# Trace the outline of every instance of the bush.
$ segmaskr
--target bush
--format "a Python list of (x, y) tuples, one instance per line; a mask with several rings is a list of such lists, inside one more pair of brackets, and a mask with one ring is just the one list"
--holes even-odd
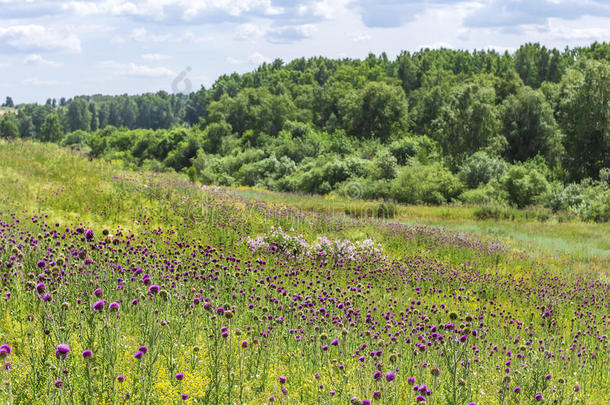
[(506, 172), (508, 165), (504, 160), (488, 156), (485, 152), (476, 152), (467, 159), (458, 174), (461, 180), (465, 183), (468, 188), (476, 188), (481, 185), (486, 184), (493, 179), (498, 179)]
[(463, 189), (463, 185), (457, 176), (454, 175), (440, 164), (423, 165), (418, 164), (404, 167), (398, 177), (392, 182), (391, 189), (391, 195), (394, 200), (401, 202), (412, 204), (424, 203), (435, 204), (442, 204), (458, 196)]
[(584, 220), (592, 220), (596, 222), (606, 222), (610, 221), (610, 190), (605, 190), (599, 194), (593, 201), (590, 206), (582, 215)]
[(488, 219), (501, 219), (503, 212), (498, 207), (492, 206), (483, 206), (476, 209), (473, 214), (476, 218), (481, 220)]
[(527, 168), (523, 165), (516, 165), (511, 167), (502, 179), (502, 183), (505, 189), (508, 194), (509, 202), (520, 208), (536, 203), (538, 198), (547, 192), (549, 188), (549, 184), (544, 176), (536, 170)]
[(507, 194), (502, 185), (498, 180), (492, 179), (489, 183), (472, 190), (467, 190), (460, 194), (459, 199), (460, 201), (471, 204), (494, 204), (505, 205), (508, 199)]

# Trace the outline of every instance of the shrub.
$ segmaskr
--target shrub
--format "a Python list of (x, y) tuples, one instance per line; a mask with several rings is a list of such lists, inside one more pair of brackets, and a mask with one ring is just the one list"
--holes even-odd
[(401, 202), (412, 204), (422, 203), (441, 204), (451, 200), (459, 195), (463, 187), (463, 185), (459, 179), (448, 170), (439, 164), (435, 163), (430, 165), (423, 165), (417, 164), (410, 166), (404, 167), (398, 177), (392, 182), (391, 189), (391, 195), (394, 200)]
[(508, 165), (505, 161), (499, 158), (490, 157), (483, 151), (477, 152), (469, 157), (461, 168), (458, 174), (460, 178), (468, 188), (476, 188), (481, 185), (486, 184), (493, 179), (498, 179), (506, 172)]
[(549, 185), (545, 177), (536, 170), (527, 168), (523, 165), (516, 165), (511, 167), (502, 179), (502, 183), (505, 189), (508, 194), (509, 202), (516, 205), (520, 208), (530, 205), (536, 202), (538, 197), (547, 192)]

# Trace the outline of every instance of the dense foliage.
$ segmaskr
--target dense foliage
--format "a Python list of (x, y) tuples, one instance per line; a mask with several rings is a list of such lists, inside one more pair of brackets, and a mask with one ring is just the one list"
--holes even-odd
[[(610, 396), (609, 343), (608, 227), (595, 224), (534, 224), (547, 229), (572, 229), (566, 241), (577, 242), (586, 234), (600, 247), (593, 259), (581, 263), (583, 250), (570, 243), (570, 254), (554, 256), (527, 243), (460, 232), (445, 227), (351, 218), (340, 213), (298, 210), (289, 200), (317, 200), (281, 194), (279, 204), (239, 196), (240, 190), (197, 185), (174, 173), (129, 172), (100, 159), (89, 161), (80, 153), (38, 142), (0, 140), (0, 289), (0, 373), (0, 403), (19, 405), (74, 404), (450, 404), (605, 404)], [(459, 215), (460, 206), (444, 210)]]
[(535, 204), (601, 221), (610, 219), (608, 172), (610, 165), (610, 44), (595, 43), (587, 47), (560, 51), (532, 43), (523, 45), (513, 54), (491, 51), (425, 50), (402, 53), (394, 60), (370, 54), (365, 60), (314, 58), (262, 64), (255, 72), (220, 76), (211, 88), (184, 95), (170, 95), (164, 92), (134, 96), (85, 96), (67, 100), (50, 100), (44, 105), (18, 105), (18, 114), (4, 114), (0, 121), (0, 136), (31, 138), (78, 147), (97, 157), (123, 161), (129, 168), (139, 166), (159, 170), (188, 171), (190, 178), (206, 184), (259, 186), (275, 190), (325, 194), (333, 192), (368, 198), (393, 199), (400, 202), (437, 204), (454, 201), (516, 205), (520, 207)]

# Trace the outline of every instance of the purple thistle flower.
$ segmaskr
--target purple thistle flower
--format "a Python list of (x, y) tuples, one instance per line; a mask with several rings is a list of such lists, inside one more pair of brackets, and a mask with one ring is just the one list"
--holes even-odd
[(90, 229), (85, 232), (85, 237), (87, 241), (91, 241), (92, 240), (94, 236), (94, 232)]
[(3, 359), (9, 356), (12, 352), (12, 351), (11, 347), (7, 344), (4, 344), (0, 346), (0, 359)]
[(93, 295), (99, 298), (102, 297), (103, 293), (103, 290), (99, 288), (93, 291)]
[(388, 371), (388, 372), (385, 377), (386, 381), (389, 382), (393, 381), (395, 379), (396, 375), (392, 371)]
[(334, 339), (331, 343), (331, 345), (336, 346), (338, 345), (338, 339)]
[(134, 356), (135, 359), (141, 359), (143, 357), (144, 353), (141, 351), (139, 351), (135, 353)]
[(47, 263), (43, 260), (39, 260), (37, 263), (37, 267), (40, 268), (45, 268)]
[(513, 392), (517, 394), (519, 394), (521, 392), (521, 388), (517, 386), (517, 387), (514, 388)]
[(70, 351), (70, 349), (69, 345), (65, 344), (59, 344), (56, 348), (55, 355), (57, 359), (61, 359), (62, 360), (66, 358)]
[(63, 387), (63, 383), (60, 379), (56, 380), (54, 384), (56, 388), (61, 389)]
[(573, 387), (573, 391), (575, 392), (579, 392), (580, 390), (580, 386), (577, 384), (576, 383)]
[(145, 355), (148, 351), (148, 347), (146, 346), (141, 346), (137, 349), (140, 351), (144, 353)]
[(182, 373), (177, 373), (175, 376), (175, 377), (178, 381), (182, 381), (184, 378), (184, 374)]
[(426, 402), (426, 398), (423, 396), (420, 395), (416, 397), (416, 402)]
[(375, 371), (373, 375), (373, 379), (375, 380), (379, 380), (381, 377), (381, 372), (379, 371)]
[(125, 376), (123, 375), (119, 375), (118, 377), (117, 375), (117, 380), (119, 383), (123, 383), (125, 380)]
[(189, 398), (189, 395), (185, 393), (181, 394), (181, 398), (184, 402), (185, 401)]
[(160, 290), (160, 286), (153, 284), (148, 289), (148, 293), (154, 295), (156, 295)]
[(38, 294), (42, 294), (45, 290), (46, 289), (46, 285), (45, 284), (41, 282), (42, 283), (38, 283), (36, 287), (36, 290)]
[(87, 360), (88, 358), (89, 360), (92, 356), (92, 351), (90, 350), (84, 350), (82, 353), (82, 357)]
[(120, 303), (115, 301), (116, 302), (112, 302), (109, 306), (109, 310), (113, 312), (118, 312), (120, 309)]
[(287, 380), (286, 376), (279, 376), (279, 383), (281, 384), (285, 384)]
[(543, 397), (542, 394), (539, 393), (535, 395), (535, 400), (537, 401), (541, 401)]
[(45, 295), (44, 293), (43, 300), (44, 302), (48, 302), (52, 300), (52, 298), (51, 294), (47, 293)]
[(101, 300), (94, 303), (93, 308), (95, 311), (102, 312), (104, 308), (105, 304), (106, 303), (102, 300)]

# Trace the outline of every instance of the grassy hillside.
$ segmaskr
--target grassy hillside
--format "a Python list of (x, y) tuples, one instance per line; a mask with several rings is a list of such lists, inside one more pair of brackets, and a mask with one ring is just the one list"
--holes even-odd
[(540, 395), (542, 403), (602, 403), (609, 395), (610, 375), (604, 371), (610, 354), (607, 340), (609, 227), (603, 224), (542, 222), (518, 211), (512, 220), (477, 220), (477, 207), (447, 207), (397, 206), (394, 218), (382, 220), (354, 214), (378, 209), (380, 203), (194, 185), (179, 175), (132, 172), (47, 144), (0, 141), (0, 265), (4, 268), (0, 305), (0, 360), (5, 365), (0, 403), (156, 403), (372, 403), (400, 404), (422, 402), (457, 404), (531, 403)]

